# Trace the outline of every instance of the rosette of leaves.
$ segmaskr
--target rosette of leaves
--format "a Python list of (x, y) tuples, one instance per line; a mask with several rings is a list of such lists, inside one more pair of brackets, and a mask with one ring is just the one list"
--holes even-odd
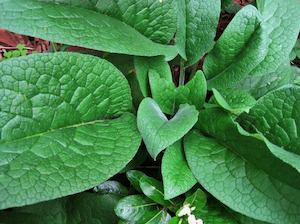
[[(127, 222), (141, 223), (186, 222), (177, 215), (183, 200), (198, 193), (192, 186), (200, 184), (208, 196), (207, 202), (202, 204), (194, 214), (205, 222), (224, 223), (298, 223), (300, 219), (300, 159), (299, 154), (300, 88), (296, 86), (299, 74), (288, 62), (288, 57), (295, 45), (299, 31), (299, 19), (300, 3), (296, 0), (256, 0), (256, 7), (250, 5), (240, 9), (212, 48), (222, 3), (224, 8), (233, 1), (188, 0), (138, 1), (120, 0), (116, 1), (40, 0), (2, 0), (0, 4), (0, 26), (8, 30), (65, 44), (79, 46), (105, 52), (84, 52), (95, 56), (73, 53), (59, 53), (27, 56), (6, 61), (0, 64), (0, 137), (0, 209), (33, 204), (38, 202), (45, 203), (1, 212), (2, 216), (11, 217), (4, 222), (40, 220), (44, 210), (48, 208), (50, 220), (60, 214), (59, 220), (52, 223), (68, 223), (69, 219), (76, 223), (96, 223)], [(118, 173), (126, 171), (135, 190), (144, 194), (113, 197), (115, 189), (109, 189), (107, 196), (80, 192), (93, 188)], [(134, 158), (142, 138), (149, 155), (161, 165), (162, 180), (157, 180), (137, 172), (131, 180), (129, 170), (138, 163)], [(177, 56), (180, 73), (178, 87), (173, 82), (175, 77), (168, 63)], [(189, 66), (194, 64), (194, 68), (206, 53), (202, 71), (189, 70)], [(113, 218), (103, 219), (96, 214), (106, 208)], [(80, 202), (85, 203), (85, 209), (81, 211), (74, 204)], [(177, 198), (181, 200), (178, 207), (173, 207)]]

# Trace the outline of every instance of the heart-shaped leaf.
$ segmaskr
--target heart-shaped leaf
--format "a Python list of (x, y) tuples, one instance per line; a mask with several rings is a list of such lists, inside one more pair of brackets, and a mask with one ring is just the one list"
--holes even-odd
[(168, 59), (172, 59), (177, 55), (177, 51), (175, 47), (155, 43), (128, 25), (116, 19), (92, 10), (88, 7), (79, 7), (83, 5), (77, 4), (74, 7), (70, 6), (70, 1), (66, 2), (69, 4), (57, 4), (57, 1), (44, 2), (31, 0), (6, 0), (0, 2), (0, 21), (1, 27), (11, 31), (31, 36), (38, 37), (56, 42), (79, 46), (98, 50), (116, 53), (146, 56), (166, 55)]
[(181, 140), (179, 140), (167, 148), (163, 156), (162, 162), (161, 169), (163, 180), (165, 199), (171, 199), (177, 196), (186, 192), (195, 185), (197, 181), (193, 175), (188, 165), (183, 152)]
[(156, 159), (157, 156), (161, 151), (180, 139), (192, 128), (197, 121), (199, 112), (196, 110), (194, 106), (182, 105), (178, 111), (172, 119), (168, 120), (166, 116), (162, 112), (157, 104), (153, 99), (149, 98), (145, 98), (141, 103), (138, 110), (137, 119), (137, 124), (148, 151), (152, 158)]
[[(7, 61), (0, 64), (0, 112), (1, 119), (0, 130), (1, 135), (0, 144), (0, 208), (4, 208), (35, 203), (80, 192), (93, 187), (111, 177), (124, 167), (134, 156), (140, 144), (141, 139), (137, 130), (135, 117), (131, 114), (127, 113), (120, 117), (125, 112), (131, 110), (131, 99), (129, 86), (124, 76), (111, 63), (96, 57), (74, 53), (54, 53), (27, 56)], [(118, 119), (110, 120), (107, 119), (118, 117)]]

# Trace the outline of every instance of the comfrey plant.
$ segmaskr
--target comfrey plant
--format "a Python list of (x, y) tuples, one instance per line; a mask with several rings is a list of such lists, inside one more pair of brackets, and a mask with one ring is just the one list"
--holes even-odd
[[(15, 58), (0, 63), (0, 210), (0, 223), (7, 223), (165, 223), (262, 223), (295, 224), (300, 222), (300, 99), (299, 70), (289, 64), (289, 55), (296, 42), (299, 31), (300, 5), (299, 0), (259, 0), (239, 10), (218, 40), (214, 42), (221, 8), (231, 4), (231, 0), (151, 0), (145, 1), (127, 0), (0, 0), (0, 27), (15, 32), (69, 45), (74, 45), (92, 49), (79, 53), (62, 52), (39, 54)], [(198, 61), (205, 55), (203, 70), (197, 70)], [(174, 68), (179, 69), (179, 78), (175, 75)], [(145, 169), (153, 167), (160, 169)]]

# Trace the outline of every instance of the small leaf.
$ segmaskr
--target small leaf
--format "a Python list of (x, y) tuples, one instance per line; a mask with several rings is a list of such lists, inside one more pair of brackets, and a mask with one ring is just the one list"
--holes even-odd
[(119, 182), (115, 181), (106, 181), (102, 183), (93, 188), (93, 191), (97, 193), (102, 195), (109, 194), (114, 194), (124, 196), (128, 195), (128, 191), (126, 187)]
[(172, 115), (174, 113), (175, 93), (175, 87), (174, 83), (163, 78), (160, 78), (159, 74), (154, 70), (150, 69), (149, 74), (148, 72), (150, 85), (153, 100), (158, 104), (160, 108), (164, 113)]
[(169, 214), (162, 210), (155, 210), (157, 211), (150, 212), (148, 213), (135, 223), (138, 224), (168, 224), (170, 219), (171, 218)]
[(163, 186), (161, 182), (156, 180), (156, 179), (149, 177), (142, 177), (140, 180), (140, 187), (142, 191), (147, 197), (160, 204), (165, 206), (169, 206), (172, 204), (169, 202), (164, 200)]
[(155, 206), (153, 206), (157, 204), (150, 199), (142, 195), (132, 195), (121, 199), (116, 205), (114, 210), (117, 216), (122, 219), (127, 221), (136, 222), (146, 215), (147, 214), (151, 212), (156, 211), (156, 207)]
[(142, 93), (143, 93), (144, 97), (149, 97), (152, 95), (150, 94), (149, 81), (148, 74), (150, 69), (155, 70), (159, 75), (159, 77), (164, 79), (168, 82), (172, 82), (172, 74), (168, 63), (165, 58), (161, 56), (156, 56), (158, 57), (134, 57), (134, 64), (137, 74), (138, 79)]
[(138, 112), (137, 116), (138, 128), (142, 136), (148, 151), (154, 160), (160, 152), (184, 136), (193, 126), (197, 121), (198, 112), (194, 106), (185, 105), (181, 105), (178, 111), (172, 119), (168, 120), (166, 116), (162, 112), (157, 104), (153, 99), (149, 98), (145, 98), (141, 103)]
[(136, 170), (131, 170), (126, 172), (126, 175), (128, 179), (136, 190), (139, 192), (143, 192), (142, 191), (140, 187), (140, 179), (143, 177), (147, 177), (147, 175), (140, 171)]
[(188, 83), (183, 86), (179, 86), (175, 91), (176, 96), (175, 101), (175, 109), (178, 109), (180, 104), (185, 104), (194, 105), (198, 111), (201, 110), (205, 101), (207, 90), (207, 86), (205, 77), (202, 71), (200, 70), (198, 71), (197, 71), (195, 75)]
[(163, 156), (161, 168), (162, 171), (165, 199), (171, 199), (177, 196), (186, 192), (196, 184), (197, 180), (196, 180), (188, 166), (183, 152), (181, 140), (179, 140), (167, 148)]
[(220, 106), (234, 114), (239, 114), (242, 112), (249, 112), (250, 109), (255, 105), (256, 101), (250, 94), (245, 91), (238, 89), (228, 89), (220, 92), (213, 88), (213, 91), (215, 99)]
[(24, 49), (25, 45), (26, 44), (18, 44), (17, 47), (19, 50), (20, 51), (22, 51)]
[(186, 198), (185, 202), (184, 200), (184, 205), (189, 204), (190, 204), (190, 208), (191, 208), (195, 207), (195, 211), (199, 211), (200, 210), (205, 206), (207, 199), (206, 195), (201, 189), (197, 189), (193, 194)]

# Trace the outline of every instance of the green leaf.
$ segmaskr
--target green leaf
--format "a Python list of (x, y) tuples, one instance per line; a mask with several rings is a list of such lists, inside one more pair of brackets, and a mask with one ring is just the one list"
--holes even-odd
[(193, 105), (195, 106), (197, 110), (201, 110), (205, 101), (207, 90), (206, 80), (204, 75), (202, 71), (200, 70), (198, 71), (197, 71), (195, 75), (188, 83), (183, 86), (179, 86), (175, 91), (176, 97), (175, 104), (175, 108), (178, 109), (180, 104), (188, 104)]
[(74, 7), (63, 4), (56, 4), (56, 2), (44, 2), (29, 0), (25, 2), (22, 0), (5, 0), (0, 3), (0, 15), (1, 13), (0, 21), (1, 27), (14, 32), (41, 38), (56, 42), (84, 47), (108, 52), (144, 56), (166, 55), (169, 60), (175, 57), (177, 53), (176, 47), (162, 45), (153, 42), (128, 25), (111, 17), (106, 16), (89, 9)]
[(158, 203), (162, 205), (169, 206), (171, 205), (171, 203), (167, 201), (164, 200), (163, 184), (155, 179), (150, 177), (142, 177), (139, 182), (142, 192), (149, 198)]
[(103, 195), (108, 194), (112, 194), (124, 196), (128, 195), (128, 191), (126, 187), (119, 182), (115, 181), (106, 181), (102, 183), (93, 188), (93, 191), (99, 194)]
[(137, 73), (138, 79), (140, 86), (142, 92), (145, 97), (151, 96), (150, 91), (148, 74), (150, 69), (155, 71), (159, 74), (160, 78), (162, 78), (169, 82), (172, 82), (172, 76), (170, 68), (168, 63), (165, 59), (164, 57), (160, 56), (156, 57), (150, 57), (152, 58), (144, 57), (135, 57), (134, 60), (134, 65)]
[(122, 198), (117, 195), (100, 195), (88, 193), (82, 193), (76, 195), (40, 203), (15, 209), (0, 212), (0, 217), (1, 223), (13, 224), (17, 224), (21, 223), (26, 224), (37, 224), (35, 223), (48, 224), (50, 223), (59, 224), (87, 223), (104, 224), (116, 223), (118, 221), (118, 217), (114, 213), (114, 205)]
[(165, 199), (171, 199), (179, 195), (184, 193), (193, 187), (197, 182), (190, 169), (188, 166), (183, 152), (181, 140), (179, 140), (167, 148), (163, 156), (162, 162), (161, 169), (163, 180)]
[(289, 56), (290, 61), (291, 60), (293, 60), (297, 57), (300, 58), (300, 39), (297, 39), (296, 43), (293, 48)]
[(268, 40), (266, 48), (267, 49), (267, 53), (264, 58), (256, 68), (252, 71), (250, 75), (262, 75), (267, 74), (273, 72), (277, 69), (284, 59), (288, 57), (292, 49), (296, 42), (299, 32), (299, 24), (300, 16), (299, 12), (300, 10), (300, 5), (299, 1), (295, 0), (288, 0), (284, 1), (278, 0), (258, 0), (259, 10), (263, 18), (264, 23), (265, 23), (268, 36)]
[(54, 54), (43, 54), (27, 56), (7, 61), (0, 64), (0, 95), (1, 121), (0, 130), (1, 134), (0, 145), (0, 180), (1, 208), (26, 205), (84, 191), (108, 179), (124, 167), (134, 156), (141, 142), (136, 126), (136, 118), (132, 115), (127, 113), (115, 120), (106, 120), (106, 119), (118, 117), (131, 108), (131, 99), (129, 87), (125, 78), (116, 68), (106, 61), (92, 56), (70, 53), (56, 53)]
[(238, 12), (223, 33), (205, 59), (203, 67), (204, 72), (208, 79), (208, 89), (215, 88), (219, 90), (228, 88), (236, 84), (245, 77), (263, 60), (267, 50), (266, 47), (267, 39), (266, 30), (262, 23), (262, 17), (255, 7), (248, 5)]
[(134, 157), (123, 169), (119, 171), (119, 173), (123, 173), (131, 170), (141, 165), (146, 159), (148, 155), (147, 151), (144, 145), (141, 145), (137, 153)]
[(272, 73), (258, 76), (252, 76), (248, 75), (234, 87), (241, 89), (242, 89), (248, 92), (256, 99), (258, 99), (267, 93), (271, 91), (279, 88), (290, 83), (292, 83), (292, 81), (290, 81), (291, 73), (291, 68), (290, 63), (287, 59), (282, 65), (280, 65), (276, 71)]
[(138, 82), (137, 75), (133, 72), (126, 76), (126, 78), (130, 86), (132, 98), (134, 108), (138, 108), (138, 107), (140, 103), (143, 99), (144, 97), (141, 91), (140, 86)]
[(234, 114), (239, 114), (242, 112), (249, 112), (250, 109), (255, 105), (256, 101), (250, 94), (243, 90), (237, 89), (227, 89), (220, 92), (213, 88), (213, 91), (215, 99), (220, 106)]
[(151, 212), (156, 211), (156, 207), (155, 206), (153, 206), (157, 204), (148, 198), (142, 195), (132, 195), (121, 199), (116, 205), (114, 210), (117, 216), (122, 219), (128, 221), (136, 222), (140, 219), (147, 214)]
[(176, 0), (163, 1), (153, 0), (146, 1), (132, 0), (131, 1), (125, 0), (120, 0), (116, 1), (112, 0), (107, 0), (104, 2), (98, 2), (95, 6), (97, 11), (120, 20), (134, 28), (142, 34), (150, 39), (155, 42), (166, 44), (172, 39), (176, 30), (177, 14)]
[(135, 223), (138, 224), (168, 224), (170, 219), (171, 218), (169, 214), (162, 210), (155, 210), (157, 211), (150, 212), (148, 213)]
[[(211, 138), (206, 137), (195, 131), (193, 131), (185, 137), (184, 146), (188, 163), (193, 173), (202, 186), (221, 202), (233, 209), (252, 218), (273, 223), (297, 223), (300, 217), (300, 191), (293, 188), (281, 181), (267, 174), (258, 167), (259, 160), (252, 164), (238, 155), (228, 147)], [(256, 152), (248, 148), (253, 157)], [(276, 168), (278, 166), (267, 160), (266, 161)], [(248, 149), (241, 145), (240, 148)], [(246, 143), (250, 146), (252, 142)]]
[(186, 66), (196, 63), (207, 52), (216, 34), (216, 30), (218, 23), (220, 12), (221, 4), (220, 0), (215, 1), (205, 0), (200, 1), (194, 0), (187, 0), (185, 1), (177, 0), (178, 8), (178, 30), (176, 34), (175, 41), (175, 45), (178, 49), (183, 58), (187, 58)]
[[(213, 199), (208, 201), (206, 205), (201, 209), (200, 210), (196, 210), (192, 213), (197, 217), (195, 218), (201, 218), (203, 221), (203, 223), (224, 224), (224, 223), (229, 224), (238, 224), (238, 222), (235, 218), (229, 211), (224, 208), (224, 205), (220, 205), (220, 204), (217, 200)], [(244, 222), (241, 223), (245, 224)]]
[(245, 129), (253, 133), (258, 131), (264, 135), (268, 140), (274, 144), (279, 146), (284, 149), (300, 155), (300, 141), (299, 137), (300, 129), (300, 109), (299, 105), (300, 99), (300, 87), (295, 87), (287, 86), (274, 91), (266, 95), (259, 99), (256, 105), (251, 109), (249, 114), (242, 114), (238, 120)]
[(191, 196), (187, 197), (185, 201), (184, 200), (184, 205), (189, 204), (190, 204), (191, 209), (193, 207), (195, 207), (195, 212), (200, 210), (205, 206), (207, 199), (206, 195), (201, 189), (197, 189)]
[(163, 112), (170, 115), (174, 114), (175, 93), (175, 86), (173, 82), (169, 80), (169, 81), (164, 78), (161, 78), (159, 74), (154, 70), (150, 69), (148, 75), (149, 75), (149, 79), (152, 96), (153, 100), (157, 103), (162, 111)]
[(136, 170), (131, 170), (126, 172), (126, 175), (128, 179), (136, 190), (139, 192), (143, 192), (142, 191), (140, 187), (140, 179), (143, 177), (147, 177), (147, 175), (140, 171)]
[(222, 9), (224, 10), (233, 4), (234, 0), (223, 0), (221, 1), (222, 5)]
[(192, 128), (197, 121), (198, 112), (194, 106), (184, 105), (181, 106), (178, 111), (172, 119), (168, 120), (166, 116), (162, 112), (157, 104), (153, 99), (149, 98), (145, 98), (141, 103), (137, 115), (137, 122), (138, 128), (142, 136), (147, 149), (152, 158), (156, 159), (157, 156), (161, 151), (180, 139)]
[(134, 59), (134, 57), (130, 55), (114, 54), (110, 53), (106, 53), (104, 54), (103, 55), (103, 59), (107, 60), (113, 64), (115, 66), (126, 76), (128, 76), (129, 73), (133, 72), (134, 68), (133, 57)]

